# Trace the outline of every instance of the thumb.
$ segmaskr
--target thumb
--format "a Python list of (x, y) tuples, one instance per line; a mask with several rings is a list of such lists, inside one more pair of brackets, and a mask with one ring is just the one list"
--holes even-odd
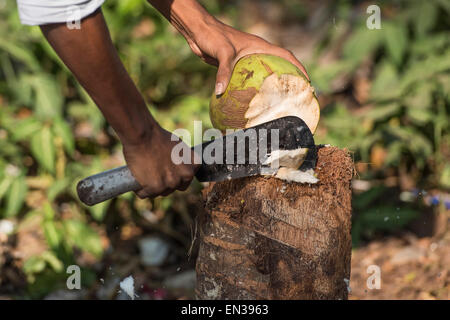
[(215, 92), (216, 95), (222, 95), (225, 91), (229, 83), (231, 77), (232, 71), (231, 61), (224, 61), (219, 64), (219, 65), (216, 77)]

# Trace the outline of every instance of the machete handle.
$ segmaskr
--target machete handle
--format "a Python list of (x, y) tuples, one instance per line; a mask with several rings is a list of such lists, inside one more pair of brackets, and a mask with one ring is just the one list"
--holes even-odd
[(116, 197), (124, 193), (141, 189), (141, 187), (132, 175), (127, 166), (123, 166), (117, 168), (99, 173), (88, 177), (80, 181), (77, 185), (77, 192), (80, 200), (86, 205), (91, 206)]

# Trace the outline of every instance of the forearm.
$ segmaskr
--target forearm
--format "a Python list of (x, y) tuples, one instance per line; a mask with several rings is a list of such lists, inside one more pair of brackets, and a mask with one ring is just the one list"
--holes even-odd
[(190, 38), (192, 39), (200, 32), (204, 32), (212, 25), (220, 23), (212, 16), (195, 0), (148, 0), (148, 2), (164, 15), (169, 22), (186, 38)]
[(90, 95), (100, 109), (108, 122), (114, 129), (122, 142), (130, 144), (139, 143), (156, 123), (147, 108), (144, 100), (126, 71), (113, 45), (105, 22), (100, 11), (83, 20), (80, 29), (69, 30), (65, 24), (44, 25), (41, 28), (46, 38), (63, 61)]

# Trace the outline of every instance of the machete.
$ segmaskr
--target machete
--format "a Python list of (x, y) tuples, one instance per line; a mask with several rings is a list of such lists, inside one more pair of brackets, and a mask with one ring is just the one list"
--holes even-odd
[[(238, 130), (231, 134), (223, 136), (191, 148), (198, 154), (202, 154), (203, 150), (210, 150), (213, 159), (218, 158), (220, 160), (212, 163), (210, 157), (201, 156), (202, 162), (199, 169), (195, 175), (200, 182), (221, 181), (257, 175), (275, 173), (277, 169), (272, 168), (264, 163), (270, 153), (276, 150), (293, 150), (301, 148), (309, 149), (299, 170), (304, 171), (315, 167), (317, 156), (317, 147), (314, 143), (313, 135), (303, 120), (292, 115), (274, 120), (246, 129)], [(91, 206), (116, 197), (124, 193), (141, 189), (139, 183), (135, 180), (127, 166), (123, 166), (85, 178), (77, 184), (77, 192), (81, 201), (87, 205)]]

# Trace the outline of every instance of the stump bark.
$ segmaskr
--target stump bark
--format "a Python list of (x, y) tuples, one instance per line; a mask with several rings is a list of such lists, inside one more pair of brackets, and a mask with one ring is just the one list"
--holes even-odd
[(314, 185), (291, 183), (271, 177), (251, 177), (212, 184), (203, 190), (206, 212), (200, 221), (200, 247), (196, 266), (197, 276), (196, 295), (198, 299), (347, 299), (351, 257), (351, 180), (354, 171), (353, 162), (347, 151), (332, 147), (324, 147), (319, 150), (316, 172), (320, 181)]

